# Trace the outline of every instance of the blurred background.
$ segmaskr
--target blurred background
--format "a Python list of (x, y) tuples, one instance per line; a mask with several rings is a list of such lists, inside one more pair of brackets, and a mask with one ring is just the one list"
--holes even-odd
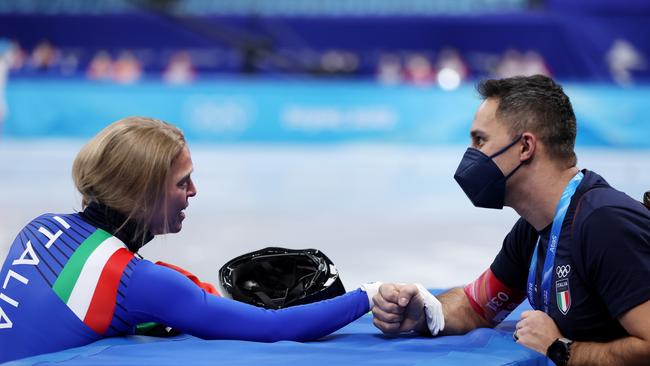
[(490, 264), (517, 215), (510, 209), (495, 211), (474, 208), (453, 180), (453, 173), (469, 141), (468, 130), (479, 101), (473, 85), (482, 78), (545, 74), (562, 82), (578, 116), (578, 166), (597, 171), (616, 187), (639, 200), (650, 184), (650, 2), (644, 0), (236, 0), (0, 0), (0, 255), (3, 259), (17, 232), (31, 219), (45, 212), (67, 213), (82, 209), (69, 173), (74, 158), (82, 144), (112, 121), (135, 114), (167, 120), (183, 129), (192, 148), (198, 196), (191, 200), (182, 233), (157, 238), (140, 252), (148, 259), (166, 261), (185, 267), (203, 279), (217, 283), (217, 269), (232, 257), (268, 246), (321, 249), (336, 263), (349, 290), (368, 280), (420, 282), (429, 287), (446, 287), (470, 282)]

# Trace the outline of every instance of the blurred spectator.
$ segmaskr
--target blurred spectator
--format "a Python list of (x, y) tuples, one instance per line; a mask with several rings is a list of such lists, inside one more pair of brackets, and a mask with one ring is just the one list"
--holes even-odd
[(459, 87), (462, 81), (466, 80), (468, 76), (468, 67), (458, 52), (452, 48), (445, 48), (439, 53), (437, 66), (438, 70), (436, 80), (440, 87), (445, 90), (453, 90)]
[(495, 71), (496, 76), (500, 78), (504, 78), (516, 76), (530, 76), (538, 74), (549, 76), (552, 76), (543, 58), (538, 52), (531, 50), (527, 51), (523, 56), (518, 50), (512, 49), (508, 49), (499, 63)]
[(523, 59), (523, 76), (530, 76), (538, 74), (548, 76), (552, 76), (550, 71), (545, 62), (542, 56), (537, 51), (529, 50), (524, 54)]
[(335, 50), (330, 50), (322, 54), (320, 60), (320, 66), (323, 71), (330, 74), (336, 74), (345, 73), (347, 74), (355, 72), (358, 68), (359, 64), (358, 56), (351, 52)]
[(79, 64), (78, 56), (74, 53), (70, 52), (61, 57), (60, 65), (61, 75), (67, 76), (74, 75), (77, 71)]
[(142, 74), (141, 66), (139, 62), (132, 53), (128, 51), (123, 51), (113, 65), (112, 72), (112, 77), (115, 82), (122, 84), (129, 84), (134, 83), (139, 80)]
[(355, 52), (347, 51), (348, 52), (343, 52), (343, 61), (344, 59), (342, 71), (346, 73), (354, 73), (358, 71), (359, 65), (359, 57)]
[(435, 82), (436, 74), (434, 68), (429, 60), (426, 56), (419, 54), (415, 54), (408, 57), (404, 72), (405, 81), (412, 84), (420, 86), (426, 86), (431, 85)]
[(190, 83), (195, 80), (196, 74), (192, 62), (192, 60), (188, 52), (184, 51), (180, 51), (173, 54), (169, 63), (163, 73), (163, 80), (168, 83), (173, 84), (185, 84)]
[(505, 78), (522, 75), (524, 71), (523, 68), (523, 58), (521, 54), (518, 50), (513, 49), (509, 49), (505, 51), (505, 52), (501, 60), (496, 68), (495, 73), (498, 78)]
[(461, 80), (465, 80), (469, 75), (468, 68), (466, 62), (462, 58), (456, 49), (452, 48), (443, 48), (440, 52), (437, 65), (438, 69), (448, 68), (458, 73), (461, 78)]
[(376, 77), (378, 81), (382, 84), (389, 85), (393, 85), (401, 83), (402, 79), (402, 65), (399, 56), (392, 54), (385, 54), (381, 55), (377, 66)]
[(31, 56), (30, 62), (30, 66), (35, 69), (39, 71), (49, 71), (58, 63), (59, 59), (59, 52), (49, 41), (45, 40), (39, 43), (34, 49)]
[(93, 80), (109, 80), (111, 76), (112, 72), (113, 62), (111, 57), (109, 53), (104, 50), (99, 50), (93, 57), (88, 66), (86, 73), (87, 78)]
[(28, 57), (26, 52), (15, 39), (9, 43), (11, 43), (10, 47), (12, 51), (12, 61), (10, 67), (10, 71), (20, 71), (25, 65)]
[(15, 49), (12, 43), (4, 39), (0, 39), (0, 134), (2, 130), (3, 123), (8, 112), (8, 109), (5, 97), (5, 90), (8, 78), (9, 71), (14, 61), (15, 53)]
[(633, 83), (633, 79), (631, 71), (638, 70), (644, 70), (646, 67), (646, 63), (642, 54), (628, 41), (621, 39), (617, 39), (607, 53), (606, 60), (609, 66), (610, 72), (614, 81), (621, 85), (629, 85)]

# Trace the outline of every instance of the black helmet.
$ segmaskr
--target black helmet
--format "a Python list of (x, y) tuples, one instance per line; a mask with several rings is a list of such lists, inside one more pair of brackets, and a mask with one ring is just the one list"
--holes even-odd
[(319, 250), (313, 249), (305, 249), (297, 250), (275, 247), (270, 247), (242, 255), (233, 259), (224, 265), (219, 271), (219, 277), (222, 290), (235, 300), (270, 309), (279, 309), (301, 304), (306, 304), (335, 297), (345, 293), (344, 287), (339, 277), (337, 269), (329, 258)]

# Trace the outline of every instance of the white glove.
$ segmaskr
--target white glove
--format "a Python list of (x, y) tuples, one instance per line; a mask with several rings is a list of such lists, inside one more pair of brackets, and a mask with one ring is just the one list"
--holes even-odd
[(368, 282), (370, 283), (365, 283), (361, 285), (360, 286), (361, 290), (365, 292), (367, 294), (369, 303), (369, 308), (371, 311), (374, 305), (373, 297), (377, 294), (378, 294), (380, 286), (382, 285), (382, 282)]
[(418, 289), (420, 294), (423, 298), (425, 315), (427, 323), (428, 328), (433, 336), (436, 336), (439, 332), (443, 330), (445, 325), (444, 319), (444, 315), (442, 309), (442, 305), (438, 299), (434, 296), (425, 288), (420, 284), (415, 284)]

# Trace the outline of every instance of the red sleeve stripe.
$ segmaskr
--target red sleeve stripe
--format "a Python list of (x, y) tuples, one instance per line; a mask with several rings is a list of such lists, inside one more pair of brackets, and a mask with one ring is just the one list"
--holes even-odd
[(184, 275), (185, 276), (198, 286), (207, 292), (207, 293), (212, 294), (217, 296), (221, 296), (215, 286), (210, 283), (206, 282), (201, 282), (197, 276), (182, 268), (181, 267), (164, 262), (160, 261), (157, 261), (156, 264), (162, 266), (167, 267), (176, 271)]
[(487, 320), (485, 313), (483, 309), (475, 299), (479, 298), (478, 294), (477, 283), (480, 278), (464, 287), (464, 291), (468, 299), (473, 310), (479, 315), (483, 318)]
[(113, 317), (120, 279), (126, 266), (133, 257), (133, 254), (125, 248), (116, 251), (110, 258), (102, 270), (97, 286), (95, 290), (88, 310), (83, 322), (96, 332), (101, 335), (105, 334), (109, 327)]
[(525, 292), (513, 290), (501, 282), (493, 273), (491, 269), (487, 269), (481, 276), (464, 288), (464, 291), (469, 300), (473, 310), (483, 318), (488, 321), (493, 325), (498, 324), (519, 305), (526, 296)]

